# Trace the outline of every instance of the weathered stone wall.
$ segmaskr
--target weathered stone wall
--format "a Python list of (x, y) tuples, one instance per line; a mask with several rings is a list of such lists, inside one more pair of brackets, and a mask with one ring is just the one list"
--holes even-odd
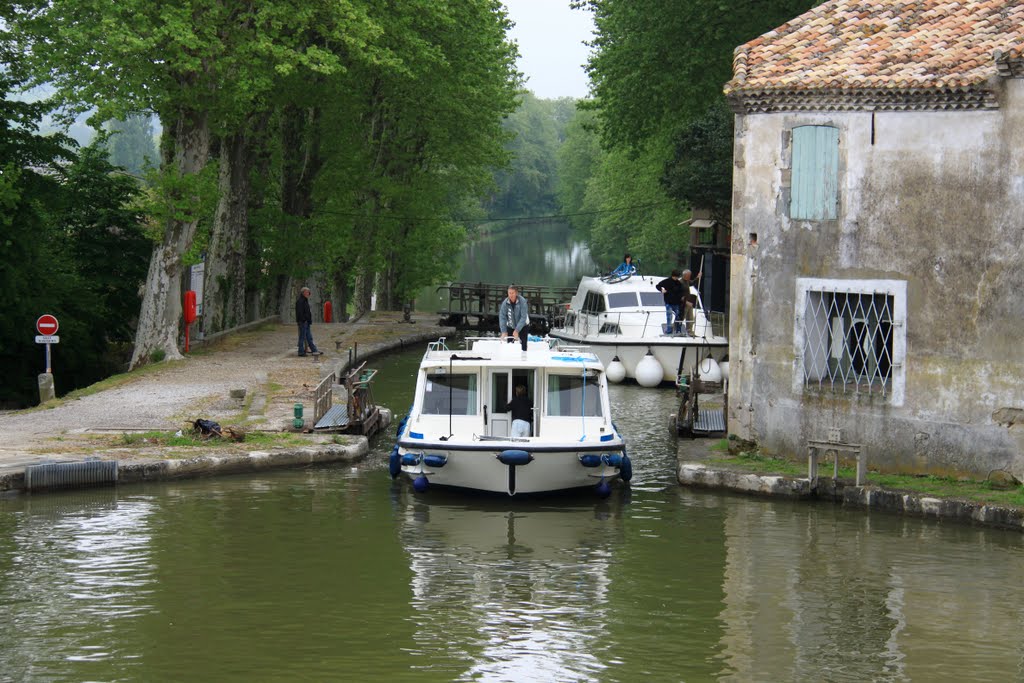
[[(731, 294), (729, 431), (759, 442), (765, 450), (803, 456), (807, 439), (824, 439), (828, 427), (842, 428), (844, 440), (869, 444), (871, 463), (895, 471), (986, 474), (997, 469), (1024, 476), (1024, 80), (998, 80), (1000, 109), (983, 111), (783, 113), (737, 116)], [(841, 395), (806, 388), (793, 379), (798, 371), (796, 278), (906, 281), (906, 353), (903, 398)], [(788, 219), (789, 139), (794, 126), (829, 125), (839, 129), (839, 206), (836, 220), (806, 221)]]

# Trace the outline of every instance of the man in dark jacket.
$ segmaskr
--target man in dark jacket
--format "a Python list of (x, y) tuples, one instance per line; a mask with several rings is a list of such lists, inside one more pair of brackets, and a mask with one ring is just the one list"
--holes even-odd
[(298, 328), (298, 356), (305, 356), (307, 345), (312, 355), (321, 355), (314, 342), (311, 333), (312, 316), (309, 304), (310, 289), (307, 287), (303, 287), (297, 300), (295, 306), (295, 315)]
[(673, 322), (680, 318), (680, 305), (684, 295), (684, 285), (680, 282), (681, 274), (680, 270), (673, 270), (669, 278), (663, 280), (657, 284), (657, 289), (662, 292), (666, 310), (667, 325), (666, 326), (666, 334), (670, 334), (673, 329)]

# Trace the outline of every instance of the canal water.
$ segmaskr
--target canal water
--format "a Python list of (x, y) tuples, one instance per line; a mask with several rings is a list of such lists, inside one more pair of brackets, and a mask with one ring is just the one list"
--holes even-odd
[[(677, 402), (672, 390), (611, 387), (616, 420), (628, 440), (635, 471), (632, 488), (617, 487), (606, 501), (589, 494), (529, 500), (447, 494), (436, 489), (419, 496), (386, 473), (393, 431), (375, 441), (369, 459), (357, 464), (57, 494), (0, 498), (0, 681), (881, 681), (1024, 681), (1024, 535), (814, 504), (784, 502), (680, 488), (673, 477), (678, 445), (665, 426)], [(409, 408), (419, 350), (377, 359), (376, 399), (401, 415)], [(483, 259), (533, 241), (506, 236)]]
[[(565, 287), (575, 287), (583, 275), (595, 275), (598, 270), (585, 243), (577, 239), (567, 224), (555, 223), (538, 223), (482, 236), (471, 242), (465, 247), (456, 281), (508, 284), (520, 284)], [(434, 312), (446, 308), (448, 303), (446, 290), (439, 292), (434, 287), (422, 289), (416, 297), (417, 311)], [(606, 264), (605, 271), (618, 264)]]
[[(343, 681), (1012, 681), (1024, 679), (1024, 538), (1021, 534), (848, 510), (828, 504), (800, 504), (683, 489), (673, 481), (677, 444), (664, 425), (677, 400), (671, 390), (612, 387), (617, 422), (629, 439), (636, 474), (631, 489), (617, 487), (606, 501), (589, 494), (531, 500), (412, 492), (410, 484), (390, 481), (386, 464), (393, 433), (378, 439), (365, 463), (100, 490), (0, 499), (0, 681), (338, 680)], [(378, 358), (377, 399), (401, 413), (409, 406), (419, 351)]]

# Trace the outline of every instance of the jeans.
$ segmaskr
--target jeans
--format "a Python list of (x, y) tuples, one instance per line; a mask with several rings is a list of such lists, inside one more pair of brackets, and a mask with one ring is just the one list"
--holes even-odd
[(527, 437), (531, 436), (531, 426), (529, 422), (524, 420), (516, 419), (512, 421), (511, 428), (512, 426), (511, 435), (513, 437)]
[(680, 318), (680, 309), (679, 305), (665, 304), (666, 312), (666, 319), (667, 329), (672, 330), (673, 321)]
[(298, 325), (298, 356), (306, 355), (306, 348), (307, 344), (312, 353), (317, 353), (318, 351), (311, 334), (311, 324), (307, 322), (300, 322)]
[[(519, 341), (521, 345), (522, 351), (527, 351), (529, 331), (525, 329), (519, 332)], [(513, 343), (517, 341), (513, 336), (511, 332), (508, 332), (507, 343)]]

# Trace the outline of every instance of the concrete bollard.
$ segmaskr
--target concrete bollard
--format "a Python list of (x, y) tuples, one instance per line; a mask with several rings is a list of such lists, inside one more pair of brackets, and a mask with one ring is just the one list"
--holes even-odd
[(38, 375), (38, 381), (40, 400), (41, 404), (51, 400), (55, 399), (55, 392), (54, 381), (52, 373), (42, 373)]

